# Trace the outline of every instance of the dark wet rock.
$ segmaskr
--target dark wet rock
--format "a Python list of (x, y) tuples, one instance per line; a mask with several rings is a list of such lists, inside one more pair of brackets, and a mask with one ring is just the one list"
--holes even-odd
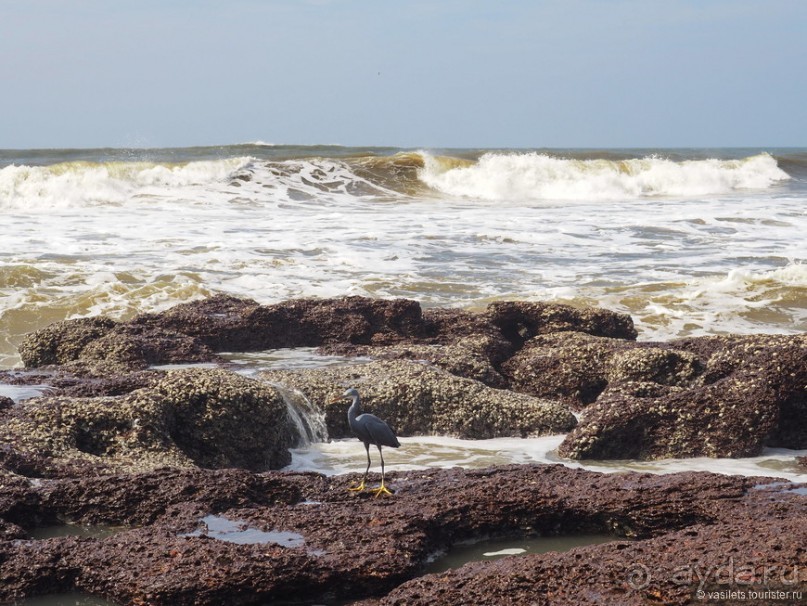
[(195, 338), (214, 351), (250, 351), (273, 348), (317, 346), (330, 343), (385, 343), (420, 334), (423, 328), (420, 305), (414, 301), (402, 299), (382, 300), (359, 297), (348, 297), (336, 299), (298, 299), (267, 306), (224, 295), (220, 295), (202, 301), (182, 304), (160, 314), (149, 314), (138, 317), (132, 322), (179, 332)]
[(677, 350), (663, 344), (646, 344), (576, 332), (559, 332), (533, 338), (514, 356), (504, 364), (502, 371), (510, 380), (512, 388), (541, 397), (561, 399), (577, 410), (597, 400), (606, 388), (625, 383), (642, 383), (676, 387), (690, 387), (704, 371), (704, 363), (693, 353), (683, 350)]
[[(619, 381), (586, 410), (583, 421), (566, 437), (558, 453), (571, 458), (639, 458), (643, 459), (702, 456), (723, 457), (753, 456), (759, 454), (765, 445), (799, 449), (807, 446), (807, 337), (779, 336), (726, 337), (723, 348), (714, 347), (721, 339), (710, 338), (704, 351), (710, 352), (708, 359), (703, 360), (668, 351), (660, 360), (673, 360), (661, 377), (673, 377), (668, 383), (679, 389), (647, 389), (647, 383), (629, 382), (621, 388)], [(637, 375), (659, 379), (655, 372)]]
[(139, 389), (150, 388), (164, 376), (162, 372), (146, 370), (130, 372), (126, 371), (122, 372), (113, 370), (107, 374), (83, 374), (55, 376), (50, 379), (51, 395), (60, 395), (74, 397), (118, 396), (127, 394)]
[(506, 436), (531, 436), (566, 432), (576, 424), (576, 419), (568, 409), (556, 402), (539, 399), (510, 391), (493, 389), (477, 381), (456, 376), (426, 364), (405, 360), (386, 360), (365, 364), (299, 371), (272, 371), (261, 373), (262, 379), (301, 391), (311, 401), (325, 410), (329, 436), (335, 438), (351, 436), (346, 419), (347, 402), (330, 403), (351, 386), (360, 389), (364, 409), (383, 418), (402, 436), (432, 434), (479, 439)]
[[(254, 301), (220, 295), (121, 323), (101, 319), (61, 322), (29, 336), (23, 346), (25, 364), (53, 373), (52, 384), (60, 396), (115, 397), (152, 388), (156, 379), (147, 368), (153, 364), (217, 361), (216, 352), (305, 346), (348, 355), (367, 355), (387, 362), (388, 377), (373, 378), (379, 412), (391, 415), (403, 433), (424, 431), (463, 436), (524, 435), (569, 429), (569, 412), (554, 414), (565, 407), (586, 412), (581, 423), (565, 442), (560, 452), (575, 458), (605, 457), (738, 456), (758, 453), (764, 445), (807, 449), (807, 348), (804, 336), (763, 335), (686, 338), (664, 343), (639, 343), (630, 317), (605, 310), (543, 303), (497, 302), (479, 312), (451, 309), (422, 309), (416, 301), (362, 298), (302, 299), (264, 306)], [(309, 397), (322, 398), (365, 377), (367, 369), (330, 378), (330, 387), (310, 389)], [(346, 427), (340, 407), (327, 409), (332, 435), (342, 435)], [(405, 384), (395, 389), (377, 386), (393, 378)], [(286, 377), (285, 382), (298, 386), (309, 380)], [(406, 362), (425, 362), (416, 373)], [(449, 374), (475, 383), (456, 383)], [(536, 416), (535, 398), (545, 417)], [(501, 391), (483, 391), (479, 383)], [(555, 419), (546, 423), (547, 410)]]
[(802, 456), (804, 457), (796, 457), (796, 461), (798, 465), (802, 468), (807, 470), (807, 456)]
[(21, 358), (26, 367), (36, 367), (66, 363), (78, 359), (86, 346), (90, 343), (106, 334), (116, 326), (116, 321), (103, 317), (92, 317), (58, 322), (28, 335), (23, 340), (19, 348)]
[(629, 315), (592, 307), (578, 308), (566, 305), (538, 302), (517, 302), (498, 302), (490, 304), (487, 313), (492, 324), (500, 328), (504, 336), (513, 343), (521, 344), (538, 335), (570, 331), (581, 332), (595, 336), (620, 339), (635, 340), (637, 335), (632, 319)]
[(224, 370), (193, 369), (167, 373), (150, 388), (137, 390), (121, 397), (51, 397), (24, 401), (0, 421), (0, 446), (5, 445), (7, 453), (0, 452), (0, 458), (8, 469), (45, 476), (69, 476), (87, 472), (108, 473), (114, 470), (151, 469), (162, 466), (240, 467), (257, 470), (282, 467), (290, 461), (288, 449), (294, 438), (289, 424), (287, 408), (281, 395), (269, 386)]
[[(537, 596), (553, 595), (552, 604), (645, 603), (660, 594), (668, 604), (688, 604), (699, 580), (672, 576), (681, 565), (712, 567), (732, 557), (735, 565), (799, 566), (797, 583), (807, 582), (803, 536), (807, 496), (771, 480), (692, 473), (663, 476), (630, 473), (605, 475), (557, 466), (513, 466), (472, 471), (457, 469), (390, 473), (394, 496), (383, 500), (346, 490), (357, 475), (327, 478), (316, 474), (271, 473), (257, 474), (236, 470), (158, 470), (139, 474), (59, 480), (25, 488), (0, 502), (0, 523), (29, 531), (33, 524), (59, 519), (130, 526), (105, 539), (0, 540), (0, 602), (45, 592), (80, 590), (122, 603), (159, 605), (256, 604), (293, 600), (315, 603), (375, 597), (388, 604), (530, 603)], [(457, 542), (494, 535), (567, 534), (592, 532), (613, 533), (616, 542), (577, 549), (568, 553), (510, 558), (496, 562), (471, 564), (447, 574), (420, 576), (428, 556)], [(210, 515), (255, 531), (295, 533), (301, 540), (289, 545), (269, 542), (237, 544), (204, 529)], [(638, 564), (653, 575), (647, 582), (634, 576)]]
[(260, 474), (232, 468), (218, 470), (162, 468), (143, 473), (68, 479), (46, 482), (36, 490), (36, 506), (27, 512), (20, 511), (8, 517), (27, 528), (55, 523), (61, 520), (79, 521), (85, 524), (107, 524), (137, 527), (156, 523), (162, 519), (173, 520), (184, 515), (181, 509), (192, 509), (190, 520), (196, 522), (196, 511), (222, 511), (234, 508), (294, 504), (303, 500), (302, 488), (315, 486), (319, 476), (304, 474)]
[[(457, 570), (422, 577), (401, 585), (383, 599), (358, 603), (383, 606), (404, 605), (450, 606), (456, 604), (526, 604), (545, 603), (570, 606), (612, 604), (644, 606), (648, 604), (745, 603), (750, 595), (775, 597), (769, 602), (763, 597), (758, 603), (775, 603), (802, 594), (807, 580), (804, 567), (807, 560), (800, 546), (799, 527), (805, 520), (801, 515), (799, 520), (780, 520), (755, 523), (746, 517), (739, 525), (698, 525), (651, 540), (578, 548), (566, 553), (533, 555), (467, 565)], [(743, 524), (755, 528), (743, 530), (741, 537), (735, 533)], [(760, 549), (759, 536), (768, 537)], [(537, 602), (535, 596), (547, 596), (545, 601)]]
[(205, 299), (177, 305), (161, 313), (142, 314), (133, 319), (132, 324), (184, 334), (199, 340), (204, 345), (214, 351), (233, 351), (246, 350), (243, 346), (253, 338), (248, 318), (260, 306), (257, 302), (247, 299), (242, 299), (226, 295), (217, 295)]
[(321, 347), (320, 352), (327, 354), (346, 355), (356, 357), (363, 357), (376, 360), (405, 360), (425, 362), (457, 376), (475, 380), (494, 388), (504, 389), (508, 387), (508, 382), (492, 362), (490, 356), (486, 350), (491, 341), (485, 336), (459, 338), (454, 344), (401, 344), (385, 346), (338, 345)]
[(14, 400), (8, 397), (4, 396), (0, 396), (0, 415), (2, 412), (11, 408), (14, 406)]

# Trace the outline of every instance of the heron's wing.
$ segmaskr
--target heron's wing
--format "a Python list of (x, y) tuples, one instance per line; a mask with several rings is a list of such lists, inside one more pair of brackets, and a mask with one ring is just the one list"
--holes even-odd
[(397, 448), (400, 444), (395, 434), (386, 422), (372, 414), (366, 413), (359, 416), (356, 420), (361, 426), (364, 431), (369, 436), (371, 443), (382, 446), (394, 447)]

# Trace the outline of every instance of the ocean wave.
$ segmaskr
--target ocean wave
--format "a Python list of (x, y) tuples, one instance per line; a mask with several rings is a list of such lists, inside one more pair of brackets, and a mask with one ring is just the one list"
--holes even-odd
[(807, 330), (807, 263), (792, 262), (782, 267), (768, 270), (755, 270), (739, 267), (721, 275), (703, 276), (680, 282), (633, 284), (599, 291), (591, 298), (582, 297), (579, 302), (585, 304), (598, 304), (629, 313), (640, 328), (640, 338), (665, 339), (687, 336), (700, 336), (714, 334), (749, 334), (763, 332), (797, 334)]
[[(584, 158), (562, 157), (542, 152), (490, 152), (481, 154), (439, 155), (423, 151), (343, 150), (333, 156), (333, 149), (283, 147), (276, 157), (264, 157), (257, 143), (225, 150), (231, 156), (209, 159), (210, 150), (185, 150), (195, 159), (176, 162), (166, 159), (118, 158), (102, 161), (79, 159), (44, 165), (10, 165), (0, 168), (0, 209), (30, 211), (88, 206), (121, 205), (142, 196), (183, 199), (231, 200), (231, 185), (236, 185), (256, 203), (293, 203), (315, 199), (323, 203), (340, 196), (353, 199), (405, 201), (414, 196), (428, 198), (447, 196), (489, 201), (604, 201), (625, 199), (706, 196), (767, 189), (791, 178), (770, 155), (763, 153), (739, 159), (691, 159), (675, 160), (653, 156), (641, 158)], [(782, 160), (790, 166), (801, 157), (797, 155)], [(191, 193), (184, 190), (194, 187), (205, 188)], [(263, 149), (275, 149), (269, 143)]]
[(101, 162), (79, 161), (63, 162), (45, 166), (10, 165), (0, 169), (0, 209), (30, 211), (102, 205), (120, 205), (137, 195), (190, 186), (226, 182), (230, 176), (249, 165), (251, 158), (241, 157), (227, 159), (196, 161), (181, 163), (161, 163), (138, 161), (123, 161)]
[(530, 152), (526, 153), (486, 153), (475, 162), (424, 155), (424, 166), (419, 175), (421, 180), (434, 189), (447, 195), (492, 200), (581, 200), (592, 201), (674, 196), (689, 197), (725, 194), (742, 190), (764, 190), (791, 177), (777, 165), (776, 159), (765, 153), (735, 160), (715, 159), (675, 161), (655, 156), (622, 160), (600, 159), (575, 159), (556, 157), (543, 153)]

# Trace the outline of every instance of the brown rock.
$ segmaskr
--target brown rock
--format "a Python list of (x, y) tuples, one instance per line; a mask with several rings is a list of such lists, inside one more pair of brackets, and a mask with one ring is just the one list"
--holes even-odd
[[(395, 495), (384, 500), (346, 490), (357, 475), (327, 478), (316, 474), (255, 473), (233, 470), (158, 470), (141, 474), (61, 480), (17, 488), (0, 498), (0, 523), (28, 531), (35, 524), (63, 519), (92, 523), (127, 524), (118, 534), (102, 539), (0, 540), (0, 602), (47, 592), (81, 590), (123, 603), (162, 605), (251, 604), (295, 599), (306, 602), (353, 600), (375, 595), (387, 604), (527, 603), (539, 596), (552, 596), (553, 603), (645, 603), (659, 595), (670, 604), (689, 604), (700, 578), (731, 561), (737, 572), (762, 571), (763, 566), (798, 567), (795, 582), (807, 582), (803, 535), (807, 498), (797, 487), (768, 480), (694, 473), (661, 476), (635, 473), (605, 475), (557, 466), (513, 466), (473, 471), (457, 469), (389, 473)], [(559, 534), (608, 531), (616, 542), (557, 553), (466, 565), (455, 572), (418, 577), (429, 555), (457, 542), (492, 535)], [(250, 532), (294, 533), (283, 539), (266, 537), (249, 544)], [(232, 525), (229, 534), (214, 531), (216, 522)]]
[(331, 403), (349, 387), (357, 387), (361, 393), (364, 409), (383, 418), (402, 436), (432, 434), (479, 439), (506, 436), (532, 436), (566, 432), (576, 424), (576, 419), (566, 407), (558, 403), (508, 391), (492, 389), (479, 382), (459, 377), (425, 364), (404, 360), (386, 360), (369, 363), (300, 371), (275, 371), (260, 373), (262, 379), (298, 390), (324, 410), (330, 438), (351, 436), (346, 417), (347, 402)]
[(0, 415), (4, 411), (10, 409), (14, 406), (14, 400), (8, 397), (0, 396)]
[(636, 340), (637, 334), (630, 316), (602, 309), (589, 307), (580, 309), (566, 305), (537, 302), (519, 302), (497, 302), (489, 305), (487, 314), (492, 324), (500, 328), (504, 336), (510, 341), (519, 345), (538, 335), (570, 331), (581, 332), (595, 336), (632, 340)]
[(63, 364), (78, 359), (86, 345), (105, 335), (116, 326), (116, 322), (110, 319), (101, 317), (93, 317), (59, 322), (30, 334), (24, 338), (19, 348), (21, 358), (26, 367), (37, 367), (56, 364)]
[(285, 402), (280, 394), (269, 386), (224, 370), (194, 369), (167, 373), (151, 387), (118, 397), (77, 398), (61, 396), (26, 400), (0, 420), (0, 447), (5, 446), (5, 452), (0, 451), (0, 459), (9, 470), (53, 477), (73, 476), (88, 472), (109, 473), (114, 471), (151, 469), (163, 466), (240, 467), (256, 470), (282, 467), (291, 460), (288, 450), (294, 439)]
[[(639, 372), (610, 372), (618, 381), (592, 405), (587, 408), (583, 420), (566, 438), (559, 449), (559, 454), (577, 459), (638, 458), (645, 459), (695, 456), (736, 457), (757, 455), (765, 445), (798, 448), (807, 448), (807, 337), (781, 336), (732, 337), (724, 342), (724, 348), (714, 347), (720, 341), (711, 337), (702, 351), (710, 351), (710, 357), (704, 361), (673, 351), (652, 351), (652, 360), (662, 360), (663, 373), (659, 376), (656, 364)], [(620, 376), (660, 380), (676, 389), (647, 389), (647, 383), (631, 381), (619, 384)], [(636, 352), (630, 350), (610, 359), (612, 365)], [(643, 360), (649, 349), (642, 352)]]

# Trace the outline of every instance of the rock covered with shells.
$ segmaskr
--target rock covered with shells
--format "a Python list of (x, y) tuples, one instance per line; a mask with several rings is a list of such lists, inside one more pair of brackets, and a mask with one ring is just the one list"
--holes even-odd
[(609, 379), (594, 403), (586, 408), (583, 420), (566, 438), (559, 450), (560, 455), (578, 459), (605, 458), (733, 457), (756, 456), (764, 446), (807, 449), (807, 336), (755, 335), (751, 336), (709, 337), (706, 345), (699, 339), (680, 340), (664, 346), (617, 348), (618, 353), (605, 355), (599, 374)]
[(0, 419), (0, 460), (5, 467), (33, 475), (68, 476), (87, 472), (105, 473), (151, 469), (164, 466), (217, 468), (234, 466), (249, 469), (271, 469), (286, 465), (290, 459), (288, 449), (294, 439), (285, 402), (280, 394), (272, 387), (225, 370), (211, 369), (192, 369), (164, 373), (149, 386), (124, 395), (85, 398), (60, 396), (36, 398), (22, 402)]
[(333, 438), (348, 437), (350, 433), (346, 418), (347, 402), (332, 402), (350, 386), (361, 390), (363, 409), (385, 419), (401, 435), (442, 435), (475, 439), (509, 436), (522, 437), (563, 433), (577, 425), (574, 415), (559, 402), (540, 399), (510, 391), (490, 388), (480, 382), (457, 376), (427, 364), (406, 360), (384, 360), (370, 363), (301, 371), (271, 371), (260, 373), (263, 380), (288, 386), (298, 390), (325, 410), (329, 435)]
[[(411, 299), (379, 300), (357, 297), (291, 300), (271, 305), (220, 295), (121, 322), (99, 317), (61, 322), (29, 335), (21, 347), (21, 356), (31, 373), (39, 373), (58, 395), (107, 397), (148, 389), (159, 379), (151, 365), (205, 362), (223, 364), (217, 353), (293, 347), (318, 347), (324, 352), (371, 357), (385, 363), (399, 385), (381, 393), (381, 381), (373, 379), (368, 402), (375, 400), (380, 414), (389, 413), (404, 432), (428, 431), (467, 437), (526, 435), (571, 429), (570, 409), (583, 416), (560, 450), (568, 458), (652, 458), (695, 456), (745, 456), (759, 453), (766, 445), (807, 449), (805, 336), (763, 335), (688, 338), (662, 343), (639, 343), (630, 316), (605, 310), (535, 302), (493, 302), (485, 310), (425, 309)], [(310, 385), (312, 379), (286, 373), (281, 380), (300, 388), (319, 403), (334, 393)], [(335, 436), (345, 435), (345, 423), (334, 408), (327, 408), (329, 424)], [(340, 377), (332, 377), (331, 388), (350, 386), (353, 368)], [(430, 370), (410, 365), (419, 361)]]

